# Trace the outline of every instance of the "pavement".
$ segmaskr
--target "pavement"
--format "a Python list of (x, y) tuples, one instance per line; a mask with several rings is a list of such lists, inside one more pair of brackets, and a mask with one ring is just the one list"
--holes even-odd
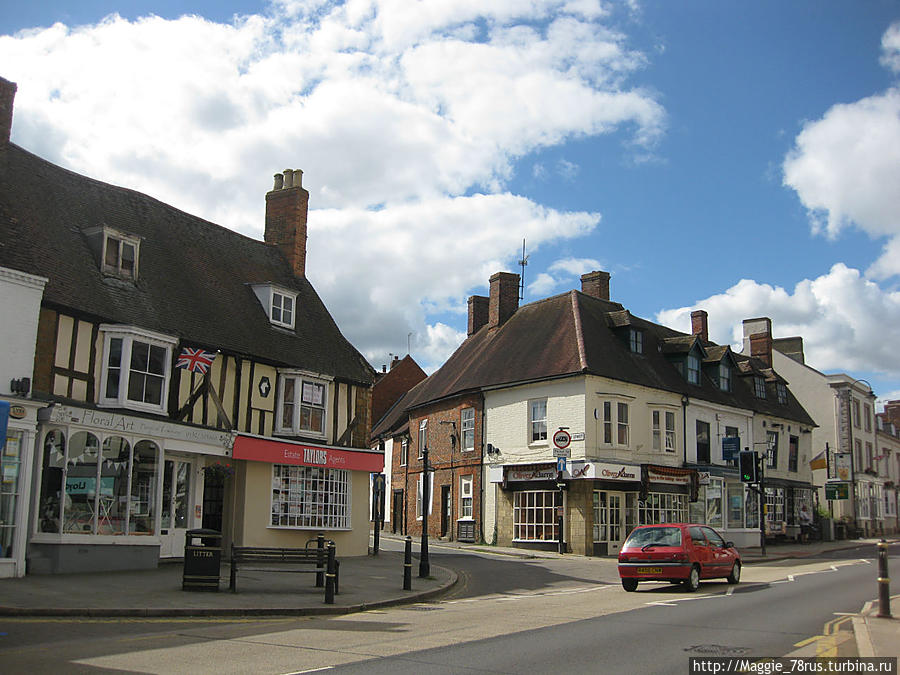
[[(109, 617), (316, 615), (345, 614), (396, 605), (420, 602), (440, 596), (457, 582), (457, 574), (451, 570), (431, 563), (428, 576), (419, 577), (418, 541), (414, 541), (410, 591), (403, 590), (403, 552), (380, 550), (379, 555), (341, 558), (339, 591), (333, 604), (324, 604), (324, 589), (315, 587), (315, 575), (247, 571), (238, 574), (237, 593), (227, 590), (230, 571), (227, 561), (221, 563), (219, 592), (182, 590), (183, 565), (181, 561), (163, 562), (155, 569), (128, 571), (26, 576), (22, 578), (0, 579), (0, 616)], [(878, 602), (869, 603), (851, 621), (859, 656), (900, 656), (900, 595), (894, 595), (894, 617), (880, 617)], [(829, 542), (769, 544), (764, 557), (758, 547), (741, 549), (742, 559), (749, 565), (788, 559), (803, 558), (829, 551), (871, 546), (873, 553), (878, 539), (860, 539)], [(560, 553), (432, 540), (430, 549), (453, 548), (524, 558), (561, 558)], [(384, 533), (381, 541), (403, 542), (403, 538)], [(568, 559), (579, 556), (564, 554)]]

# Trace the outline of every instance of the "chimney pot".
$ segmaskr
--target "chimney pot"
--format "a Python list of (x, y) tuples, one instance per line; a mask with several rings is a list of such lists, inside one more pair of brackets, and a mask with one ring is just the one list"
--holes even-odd
[(692, 330), (692, 334), (699, 336), (702, 341), (707, 342), (709, 341), (708, 327), (708, 313), (704, 310), (696, 310), (691, 313)]
[(592, 271), (581, 276), (582, 288), (582, 293), (602, 300), (609, 301), (610, 297), (610, 273), (603, 271)]
[(284, 175), (281, 173), (275, 173), (274, 176), (274, 185), (273, 190), (279, 190), (283, 189), (284, 185)]
[(303, 171), (299, 169), (295, 169), (293, 172), (293, 184), (292, 182), (293, 187), (302, 187), (302, 179)]
[(283, 186), (285, 189), (293, 187), (293, 177), (294, 175), (293, 170), (289, 169), (283, 170), (284, 184)]

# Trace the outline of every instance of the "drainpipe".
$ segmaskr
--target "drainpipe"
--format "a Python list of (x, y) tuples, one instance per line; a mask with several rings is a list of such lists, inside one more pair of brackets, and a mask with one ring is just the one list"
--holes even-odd
[(689, 398), (686, 394), (682, 394), (681, 401), (683, 412), (683, 466), (686, 466), (687, 462), (687, 443), (686, 410), (689, 403)]

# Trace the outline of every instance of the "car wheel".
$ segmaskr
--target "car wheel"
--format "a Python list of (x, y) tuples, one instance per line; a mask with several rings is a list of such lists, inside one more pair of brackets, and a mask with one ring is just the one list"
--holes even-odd
[(735, 584), (739, 583), (741, 574), (741, 563), (736, 561), (734, 564), (730, 574), (728, 575), (727, 580), (729, 584)]
[(635, 591), (638, 585), (638, 580), (633, 578), (622, 578), (622, 585), (625, 591), (630, 592)]
[(700, 571), (698, 566), (694, 565), (691, 569), (688, 578), (683, 581), (685, 588), (688, 592), (695, 592), (699, 588), (700, 578)]

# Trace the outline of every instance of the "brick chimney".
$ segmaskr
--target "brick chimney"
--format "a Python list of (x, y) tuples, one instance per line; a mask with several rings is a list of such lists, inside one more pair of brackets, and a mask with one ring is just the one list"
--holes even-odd
[(482, 327), (488, 323), (489, 317), (489, 298), (484, 296), (473, 296), (468, 297), (468, 326), (467, 335), (470, 336), (477, 332)]
[(884, 413), (888, 421), (892, 423), (896, 428), (900, 429), (900, 400), (891, 400), (886, 402), (884, 409)]
[(520, 275), (506, 272), (498, 272), (490, 277), (490, 288), (488, 322), (489, 328), (494, 329), (499, 327), (515, 313), (518, 308)]
[(691, 313), (692, 334), (697, 335), (702, 341), (707, 342), (709, 341), (708, 321), (708, 313), (704, 310), (696, 310)]
[(286, 169), (283, 173), (275, 174), (274, 188), (266, 196), (266, 208), (264, 240), (268, 244), (278, 246), (291, 266), (295, 276), (304, 277), (305, 271), (307, 236), (307, 221), (309, 194), (302, 186), (302, 171)]
[(17, 84), (0, 77), (0, 144), (5, 144), (9, 142), (11, 134), (11, 129), (15, 94), (17, 90)]
[(610, 297), (610, 273), (602, 271), (592, 271), (581, 276), (582, 288), (582, 293), (598, 299), (609, 301)]
[(773, 361), (772, 351), (773, 345), (771, 320), (765, 317), (743, 320), (743, 353), (762, 360), (768, 367), (772, 367)]

